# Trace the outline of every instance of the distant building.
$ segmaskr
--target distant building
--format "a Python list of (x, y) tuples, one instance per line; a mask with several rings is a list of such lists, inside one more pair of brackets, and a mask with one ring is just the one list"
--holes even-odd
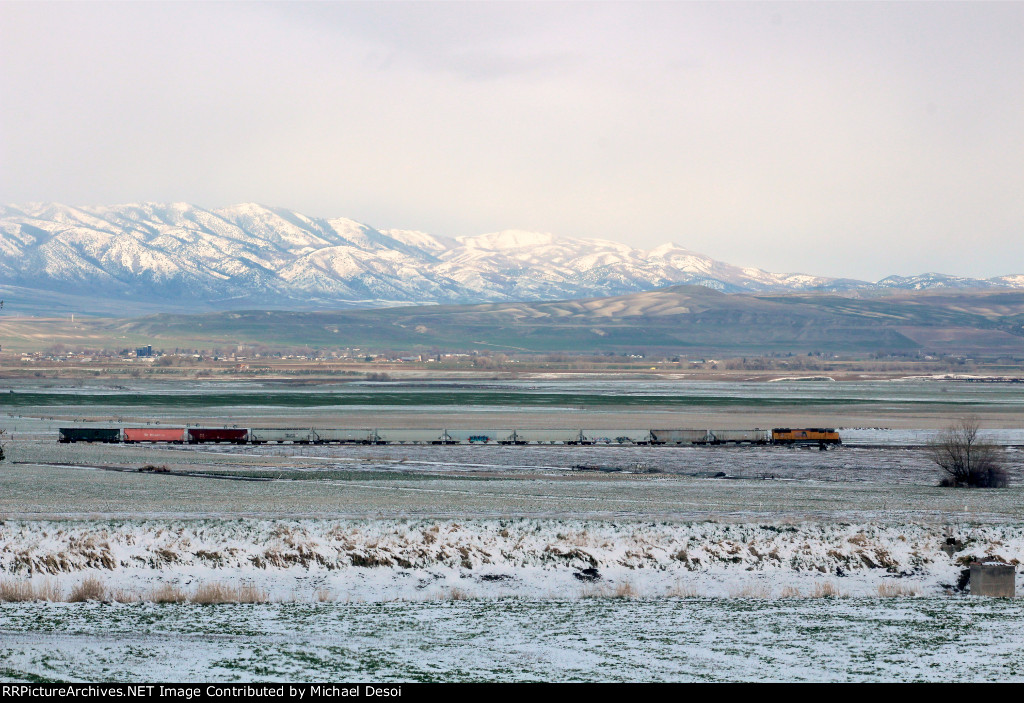
[(153, 349), (151, 345), (148, 345), (144, 347), (136, 348), (136, 357), (153, 357)]

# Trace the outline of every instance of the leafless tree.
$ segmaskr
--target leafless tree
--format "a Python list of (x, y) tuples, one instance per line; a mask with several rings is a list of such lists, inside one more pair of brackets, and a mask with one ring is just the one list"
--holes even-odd
[(992, 488), (1007, 486), (1007, 475), (1002, 465), (1000, 449), (979, 436), (979, 422), (974, 418), (966, 418), (944, 431), (926, 446), (927, 455), (940, 467), (941, 477), (940, 485), (955, 487), (959, 486)]

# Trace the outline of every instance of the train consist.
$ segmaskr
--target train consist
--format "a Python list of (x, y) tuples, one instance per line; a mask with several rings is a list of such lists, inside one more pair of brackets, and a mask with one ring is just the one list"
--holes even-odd
[(501, 430), (407, 429), (344, 429), (204, 428), (196, 427), (178, 428), (132, 427), (119, 428), (80, 427), (59, 429), (59, 443), (91, 442), (108, 443), (217, 444), (351, 444), (374, 445), (400, 444), (585, 445), (636, 445), (659, 446), (704, 445), (816, 445), (822, 448), (842, 443), (838, 431), (827, 428), (778, 428), (771, 430), (725, 430), (663, 429), (641, 430), (511, 429)]

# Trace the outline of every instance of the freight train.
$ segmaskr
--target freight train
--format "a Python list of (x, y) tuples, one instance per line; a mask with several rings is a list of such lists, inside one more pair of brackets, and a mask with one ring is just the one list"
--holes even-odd
[(412, 444), (585, 445), (636, 445), (659, 446), (704, 445), (816, 445), (822, 448), (842, 443), (838, 431), (830, 428), (778, 428), (771, 430), (652, 429), (648, 430), (509, 429), (497, 430), (415, 429), (211, 428), (190, 427), (180, 428), (131, 427), (119, 428), (80, 427), (59, 429), (59, 443), (93, 442), (108, 443), (215, 444), (358, 444), (367, 445)]

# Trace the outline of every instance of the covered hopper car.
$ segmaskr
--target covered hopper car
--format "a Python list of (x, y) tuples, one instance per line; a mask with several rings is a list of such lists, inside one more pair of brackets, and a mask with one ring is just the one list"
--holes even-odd
[(99, 428), (81, 427), (79, 428), (59, 428), (59, 442), (64, 443), (89, 442), (116, 443), (121, 440), (119, 428)]
[(225, 443), (244, 444), (248, 443), (249, 437), (249, 430), (245, 429), (194, 428), (188, 429), (188, 444), (209, 443)]
[(767, 444), (772, 440), (771, 433), (766, 430), (754, 429), (756, 430), (708, 430), (708, 439), (710, 444)]
[(313, 429), (311, 432), (312, 442), (319, 444), (331, 443), (348, 444), (372, 444), (376, 443), (377, 439), (375, 431), (371, 429)]
[(186, 433), (184, 428), (124, 428), (123, 433), (123, 443), (151, 442), (168, 443), (175, 443), (180, 444), (186, 442)]
[(374, 443), (399, 444), (450, 444), (444, 429), (431, 430), (424, 429), (378, 429), (375, 434)]
[(651, 443), (657, 445), (682, 445), (707, 444), (712, 441), (709, 437), (710, 430), (676, 429), (650, 429)]
[(307, 444), (316, 441), (315, 435), (311, 429), (275, 429), (253, 428), (249, 432), (249, 443), (253, 444), (274, 443), (278, 443)]
[(651, 430), (582, 430), (582, 443), (589, 445), (647, 445), (651, 443)]
[(213, 443), (250, 444), (281, 443), (298, 444), (473, 444), (614, 445), (637, 446), (645, 445), (676, 446), (743, 444), (749, 445), (816, 446), (842, 445), (838, 431), (830, 428), (778, 428), (771, 430), (659, 429), (645, 430), (623, 429), (586, 430), (570, 429), (406, 429), (228, 428), (186, 428), (133, 427), (123, 428), (80, 427), (59, 429), (59, 442), (150, 443), (204, 444)]

